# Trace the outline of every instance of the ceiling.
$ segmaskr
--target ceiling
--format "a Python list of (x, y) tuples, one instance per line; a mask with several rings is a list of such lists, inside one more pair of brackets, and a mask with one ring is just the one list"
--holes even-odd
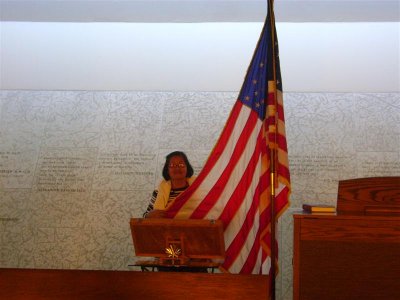
[[(128, 0), (0, 0), (0, 21), (67, 22), (146, 22), (150, 23), (171, 22), (260, 22), (264, 20), (267, 8), (267, 0), (144, 0), (140, 1)], [(275, 16), (277, 22), (400, 22), (400, 5), (398, 0), (275, 0)]]

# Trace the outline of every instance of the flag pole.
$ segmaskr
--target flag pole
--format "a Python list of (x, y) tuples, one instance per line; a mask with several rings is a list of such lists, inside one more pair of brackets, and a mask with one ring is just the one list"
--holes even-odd
[(269, 143), (270, 159), (271, 157), (270, 168), (271, 190), (270, 197), (271, 205), (270, 203), (271, 211), (271, 268), (270, 273), (271, 279), (271, 299), (274, 300), (276, 299), (276, 259), (277, 255), (276, 250), (276, 225), (275, 206), (275, 202), (276, 174), (277, 150), (277, 94), (276, 77), (276, 73), (275, 32), (275, 22), (273, 10), (274, 0), (268, 0), (268, 12), (270, 16), (270, 38), (272, 53), (273, 82), (274, 104), (274, 139), (273, 143)]

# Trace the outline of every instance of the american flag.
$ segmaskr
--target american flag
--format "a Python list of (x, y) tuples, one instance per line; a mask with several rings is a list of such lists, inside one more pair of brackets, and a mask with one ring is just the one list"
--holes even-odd
[[(271, 267), (271, 247), (277, 244), (272, 241), (271, 224), (285, 209), (289, 205), (290, 180), (283, 108), (282, 90), (277, 41), (272, 6), (269, 2), (269, 11), (259, 40), (244, 81), (242, 88), (219, 138), (202, 170), (192, 185), (167, 208), (167, 217), (183, 219), (219, 219), (223, 221), (226, 256), (222, 268), (230, 273), (253, 274), (269, 274)], [(270, 192), (274, 186), (275, 194)], [(275, 212), (271, 216), (271, 207)]]

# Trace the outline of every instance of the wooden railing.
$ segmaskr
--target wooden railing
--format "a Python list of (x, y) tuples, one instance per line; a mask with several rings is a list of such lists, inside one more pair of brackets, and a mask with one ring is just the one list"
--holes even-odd
[(9, 269), (0, 269), (0, 299), (55, 299), (59, 300), (68, 299), (136, 299), (140, 300), (153, 299), (173, 300), (186, 299), (194, 300), (199, 299), (267, 299), (268, 291), (268, 275), (243, 275), (171, 272), (108, 271), (70, 270)]

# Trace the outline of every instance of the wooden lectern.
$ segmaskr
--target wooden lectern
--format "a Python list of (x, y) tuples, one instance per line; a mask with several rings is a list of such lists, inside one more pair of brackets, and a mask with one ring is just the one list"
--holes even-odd
[(145, 257), (148, 259), (136, 261), (135, 266), (148, 267), (171, 267), (212, 268), (212, 270), (220, 265), (223, 261), (225, 256), (225, 252), (222, 221), (218, 220), (185, 220), (146, 218), (131, 218), (130, 224), (135, 253), (137, 257)]
[(294, 300), (303, 299), (311, 300), (330, 299), (400, 299), (400, 290), (398, 286), (400, 275), (400, 177), (375, 177), (339, 181), (337, 214), (315, 214), (303, 213), (294, 215), (294, 243), (293, 270), (294, 282), (293, 286), (294, 294)]

